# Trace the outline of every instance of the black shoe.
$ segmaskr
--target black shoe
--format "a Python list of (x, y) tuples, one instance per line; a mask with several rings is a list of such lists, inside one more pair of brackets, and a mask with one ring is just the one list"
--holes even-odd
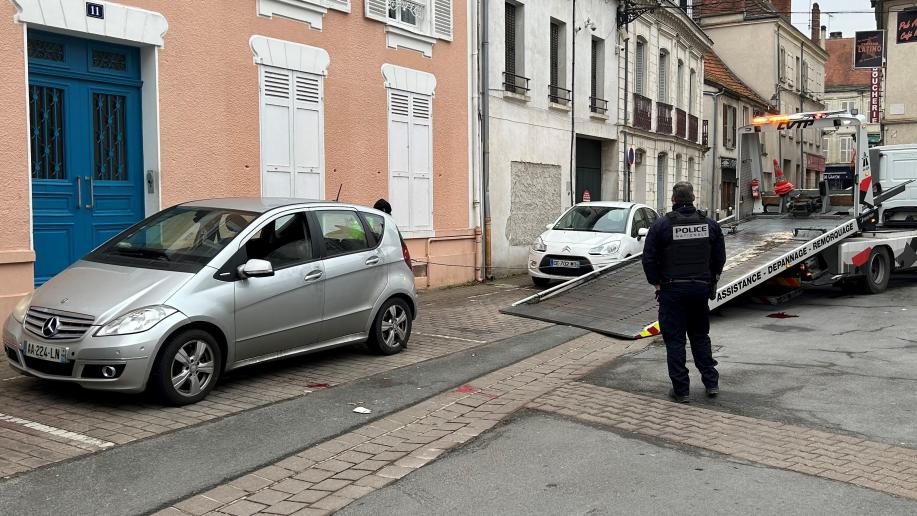
[(707, 387), (706, 389), (706, 393), (708, 397), (712, 398), (716, 397), (719, 393), (719, 388), (717, 387)]
[(686, 404), (690, 401), (688, 395), (680, 395), (675, 392), (673, 388), (669, 392), (669, 397), (673, 399), (677, 403)]

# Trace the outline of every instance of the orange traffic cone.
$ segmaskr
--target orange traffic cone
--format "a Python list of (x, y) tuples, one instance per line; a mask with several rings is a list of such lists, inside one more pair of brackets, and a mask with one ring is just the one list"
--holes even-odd
[(788, 181), (784, 176), (782, 169), (778, 165), (778, 161), (774, 158), (773, 163), (776, 176), (774, 190), (777, 195), (784, 196), (791, 192), (795, 188), (793, 184)]

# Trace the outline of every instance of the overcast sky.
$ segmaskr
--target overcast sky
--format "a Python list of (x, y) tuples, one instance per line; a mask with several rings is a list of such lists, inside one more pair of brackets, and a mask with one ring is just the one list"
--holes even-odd
[[(820, 23), (827, 26), (827, 33), (841, 31), (844, 37), (853, 37), (856, 31), (869, 30), (875, 30), (876, 26), (870, 0), (818, 0), (822, 14)], [(810, 34), (810, 15), (806, 13), (811, 11), (812, 0), (792, 0), (792, 20), (795, 26), (805, 34)]]

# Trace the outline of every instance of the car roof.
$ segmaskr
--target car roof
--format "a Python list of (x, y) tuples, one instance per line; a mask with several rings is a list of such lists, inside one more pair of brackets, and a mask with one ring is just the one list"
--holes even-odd
[(218, 198), (197, 200), (181, 204), (180, 206), (224, 209), (263, 213), (279, 208), (298, 205), (317, 206), (356, 207), (367, 209), (366, 207), (333, 201), (329, 201), (309, 199), (285, 198), (259, 197), (238, 197), (234, 198)]
[(593, 206), (604, 207), (625, 208), (629, 208), (633, 206), (643, 206), (639, 203), (619, 201), (594, 201), (592, 202), (582, 202), (577, 204), (577, 206)]

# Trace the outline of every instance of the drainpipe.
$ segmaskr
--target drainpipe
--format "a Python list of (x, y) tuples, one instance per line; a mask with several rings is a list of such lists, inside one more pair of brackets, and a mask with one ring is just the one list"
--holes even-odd
[(576, 4), (576, 0), (572, 0), (572, 4), (571, 21), (570, 26), (572, 30), (572, 47), (571, 72), (571, 112), (571, 132), (570, 155), (570, 169), (569, 173), (570, 181), (570, 194), (571, 206), (576, 205), (575, 196), (575, 160), (576, 156), (575, 149), (575, 102), (576, 98), (575, 91), (575, 71), (576, 49), (576, 41), (575, 39), (577, 31), (575, 19)]
[(481, 0), (480, 17), (481, 29), (481, 46), (480, 59), (481, 75), (480, 79), (481, 87), (481, 102), (482, 124), (481, 133), (482, 155), (482, 189), (483, 221), (482, 247), (483, 251), (484, 280), (492, 278), (491, 220), (490, 211), (489, 172), (489, 130), (490, 126), (489, 109), (490, 98), (489, 93), (489, 4), (488, 0)]
[[(626, 128), (628, 122), (629, 104), (628, 89), (629, 91), (629, 67), (628, 63), (629, 57), (629, 32), (626, 32), (627, 37), (624, 41), (624, 110), (623, 127)], [(627, 139), (628, 133), (624, 129), (623, 135), (624, 175), (625, 190), (624, 201), (631, 202), (631, 167), (627, 143)], [(629, 27), (625, 25), (625, 31), (629, 31)]]
[[(804, 150), (804, 144), (805, 134), (804, 129), (799, 129), (800, 161), (799, 167), (801, 175), (802, 176), (797, 178), (797, 188), (805, 188), (805, 182), (807, 174), (807, 171), (805, 167)], [(804, 42), (800, 39), (800, 64), (798, 72), (799, 97), (800, 112), (804, 112), (804, 88), (805, 86), (802, 82), (802, 72), (804, 60)]]
[[(713, 103), (713, 121), (712, 144), (711, 143), (712, 154), (709, 183), (710, 185), (710, 198), (709, 211), (714, 214), (716, 205), (716, 198), (714, 186), (715, 176), (715, 171), (717, 166), (718, 152), (718, 126), (719, 128), (718, 111), (719, 97), (726, 92), (725, 88), (721, 88), (720, 91), (715, 93), (704, 91), (703, 95), (712, 97)], [(739, 163), (737, 166), (741, 166)]]

